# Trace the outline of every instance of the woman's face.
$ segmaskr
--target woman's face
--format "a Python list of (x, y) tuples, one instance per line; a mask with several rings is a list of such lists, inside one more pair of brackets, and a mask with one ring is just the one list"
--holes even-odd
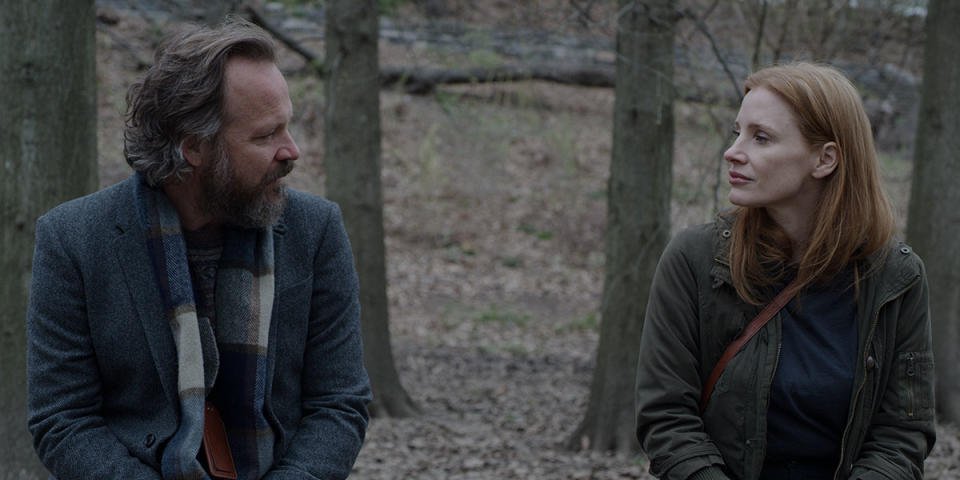
[(750, 90), (745, 96), (734, 125), (735, 141), (724, 154), (724, 158), (729, 164), (729, 181), (732, 187), (728, 197), (732, 204), (745, 207), (764, 207), (769, 209), (813, 211), (822, 193), (824, 173), (817, 167), (821, 165), (821, 150), (809, 144), (799, 130), (798, 118), (788, 103), (776, 94), (764, 87)]

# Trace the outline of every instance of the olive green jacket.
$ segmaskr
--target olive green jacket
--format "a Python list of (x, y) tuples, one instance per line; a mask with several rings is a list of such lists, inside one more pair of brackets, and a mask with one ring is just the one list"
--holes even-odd
[[(650, 473), (664, 479), (709, 478), (757, 479), (763, 465), (766, 443), (766, 413), (771, 384), (779, 358), (781, 319), (778, 313), (729, 363), (717, 382), (703, 415), (698, 414), (701, 387), (725, 349), (760, 309), (740, 301), (731, 283), (729, 263), (729, 224), (724, 220), (684, 230), (671, 241), (662, 256), (651, 289), (641, 341), (636, 394), (638, 440), (650, 460)], [(835, 479), (922, 479), (923, 462), (935, 442), (933, 372), (927, 285), (922, 260), (906, 246), (892, 241), (886, 250), (875, 253), (859, 270), (871, 272), (858, 285), (858, 366), (843, 443)]]

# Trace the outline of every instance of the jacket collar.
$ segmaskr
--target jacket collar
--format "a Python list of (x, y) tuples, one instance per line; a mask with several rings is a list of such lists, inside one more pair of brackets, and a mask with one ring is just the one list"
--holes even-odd
[(720, 214), (715, 221), (713, 230), (714, 236), (714, 242), (713, 253), (714, 261), (710, 273), (714, 280), (713, 284), (714, 288), (719, 287), (722, 283), (726, 283), (732, 286), (732, 281), (730, 269), (730, 239), (732, 235), (732, 216)]
[(921, 262), (911, 248), (901, 241), (890, 239), (885, 247), (880, 249), (872, 254), (865, 260), (864, 279), (861, 285), (870, 285), (880, 301), (884, 302), (898, 295), (918, 280), (922, 276)]

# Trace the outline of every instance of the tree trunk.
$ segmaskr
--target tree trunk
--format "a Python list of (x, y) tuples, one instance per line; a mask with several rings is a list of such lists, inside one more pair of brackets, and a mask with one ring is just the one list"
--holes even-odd
[(0, 129), (0, 158), (3, 174), (0, 180), (0, 352), (0, 473), (0, 479), (33, 479), (48, 477), (34, 453), (26, 425), (26, 403), (25, 318), (34, 240), (34, 224), (38, 216), (62, 201), (88, 193), (96, 187), (95, 16), (93, 0), (16, 0), (4, 3), (0, 28), (0, 107), (3, 125)]
[(325, 142), (326, 189), (329, 197), (340, 204), (352, 246), (360, 281), (360, 295), (365, 364), (371, 379), (374, 398), (369, 407), (373, 415), (394, 416), (407, 416), (416, 412), (417, 408), (401, 385), (394, 363), (390, 340), (386, 280), (381, 171), (377, 2), (373, 0), (334, 0), (327, 3), (326, 24), (326, 54), (327, 62)]
[(960, 99), (956, 94), (960, 87), (960, 15), (960, 3), (950, 0), (930, 0), (927, 17), (922, 95), (914, 158), (914, 170), (908, 218), (908, 239), (918, 253), (924, 258), (930, 287), (930, 312), (933, 325), (933, 341), (937, 379), (937, 405), (941, 413), (939, 419), (960, 423), (960, 348), (960, 257), (956, 253), (956, 243), (960, 235), (960, 190), (956, 185), (955, 177), (960, 165), (960, 142)]
[(612, 157), (608, 189), (605, 274), (600, 337), (588, 407), (585, 417), (569, 441), (570, 447), (635, 452), (639, 447), (635, 431), (634, 390), (640, 336), (649, 288), (660, 253), (668, 240), (674, 128), (673, 105), (673, 50), (676, 15), (669, 0), (621, 1), (617, 38), (618, 57)]

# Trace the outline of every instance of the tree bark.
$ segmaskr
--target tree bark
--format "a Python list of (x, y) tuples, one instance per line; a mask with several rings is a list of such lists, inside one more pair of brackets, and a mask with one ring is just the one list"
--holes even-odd
[(334, 0), (327, 3), (326, 24), (326, 80), (325, 141), (326, 190), (329, 197), (340, 204), (352, 246), (360, 281), (360, 296), (365, 363), (371, 379), (374, 397), (369, 407), (372, 415), (407, 416), (416, 413), (417, 408), (401, 384), (394, 364), (389, 331), (389, 316), (387, 299), (381, 175), (381, 132), (379, 110), (378, 26), (376, 0)]
[(960, 14), (960, 3), (950, 0), (931, 0), (928, 8), (921, 105), (914, 157), (914, 169), (908, 220), (908, 239), (918, 253), (924, 258), (930, 287), (930, 312), (933, 325), (933, 341), (937, 379), (937, 404), (941, 419), (960, 424), (960, 371), (956, 368), (960, 361), (960, 259), (956, 252), (956, 243), (960, 235), (960, 190), (956, 185), (955, 177), (960, 165), (960, 98), (955, 94), (960, 88)]
[(589, 401), (585, 417), (569, 441), (570, 447), (634, 452), (639, 449), (635, 431), (634, 390), (639, 345), (648, 292), (659, 256), (668, 239), (674, 127), (673, 50), (675, 26), (678, 17), (669, 0), (620, 0), (621, 15), (619, 19), (617, 38), (618, 56), (612, 158), (609, 177), (605, 272), (601, 331)]
[(3, 446), (0, 450), (0, 479), (40, 479), (48, 476), (35, 455), (26, 425), (26, 345), (25, 322), (34, 239), (34, 224), (37, 217), (58, 203), (90, 192), (96, 187), (95, 18), (94, 0), (16, 0), (4, 3), (0, 34), (0, 104), (3, 126), (0, 130), (0, 159), (3, 173), (0, 186), (0, 313), (0, 436)]

